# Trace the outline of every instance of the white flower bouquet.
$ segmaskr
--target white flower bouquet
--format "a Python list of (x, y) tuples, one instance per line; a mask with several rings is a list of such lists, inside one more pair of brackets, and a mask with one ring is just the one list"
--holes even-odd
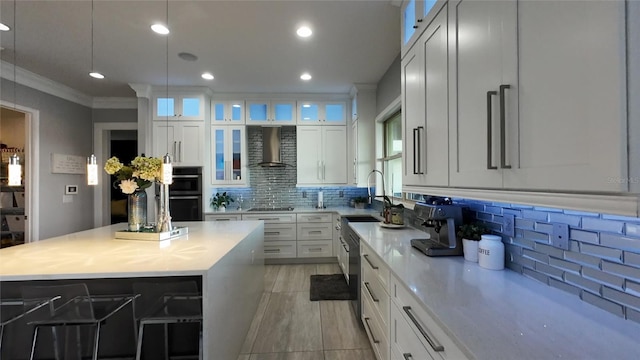
[(146, 189), (155, 181), (159, 181), (162, 162), (160, 158), (139, 156), (132, 160), (130, 165), (125, 165), (121, 163), (117, 157), (111, 157), (105, 164), (104, 169), (109, 175), (114, 175), (118, 178), (114, 183), (114, 188), (119, 187), (124, 194), (131, 194), (138, 190)]

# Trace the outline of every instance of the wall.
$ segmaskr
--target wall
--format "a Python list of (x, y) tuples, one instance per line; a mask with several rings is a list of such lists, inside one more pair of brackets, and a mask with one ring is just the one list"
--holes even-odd
[(399, 53), (398, 55), (378, 83), (376, 101), (376, 113), (380, 114), (390, 103), (401, 95), (401, 58)]
[[(236, 202), (231, 205), (230, 209), (235, 210), (239, 204), (244, 209), (255, 207), (280, 207), (311, 208), (317, 205), (317, 197), (318, 191), (323, 190), (323, 198), (325, 206), (348, 206), (351, 198), (359, 196), (366, 196), (366, 188), (346, 187), (312, 187), (296, 188), (297, 175), (296, 166), (296, 128), (292, 126), (282, 127), (281, 138), (281, 157), (283, 162), (289, 166), (282, 168), (267, 168), (252, 166), (262, 161), (262, 128), (255, 126), (247, 126), (248, 146), (249, 180), (250, 187), (241, 189), (237, 188), (212, 188), (211, 193), (227, 191)], [(212, 207), (205, 207), (205, 212), (212, 212)]]
[(93, 121), (97, 123), (106, 122), (130, 122), (137, 123), (138, 119), (138, 109), (93, 109), (92, 112)]
[[(39, 154), (34, 154), (40, 158), (39, 170), (40, 180), (33, 194), (39, 198), (40, 207), (38, 212), (40, 240), (42, 239), (92, 228), (93, 220), (93, 192), (86, 184), (84, 175), (60, 174), (52, 174), (50, 161), (52, 153), (86, 156), (92, 152), (92, 137), (91, 109), (87, 107), (20, 85), (16, 89), (16, 103), (21, 106), (39, 110)], [(14, 83), (5, 79), (1, 79), (1, 86), (3, 90), (0, 95), (4, 101), (14, 102), (13, 92)], [(74, 202), (68, 203), (61, 203), (66, 185), (78, 185), (80, 193), (72, 196)]]

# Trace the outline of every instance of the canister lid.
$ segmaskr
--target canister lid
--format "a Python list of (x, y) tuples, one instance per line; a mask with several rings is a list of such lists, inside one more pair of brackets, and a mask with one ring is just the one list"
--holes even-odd
[(484, 234), (482, 235), (481, 236), (481, 240), (485, 240), (498, 241), (502, 242), (502, 238), (500, 236), (494, 235)]

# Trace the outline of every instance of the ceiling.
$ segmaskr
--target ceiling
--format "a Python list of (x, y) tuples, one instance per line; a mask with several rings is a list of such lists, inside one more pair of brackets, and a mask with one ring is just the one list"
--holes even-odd
[[(353, 83), (377, 83), (400, 52), (400, 9), (393, 0), (314, 0), (262, 1), (172, 0), (168, 1), (169, 37), (161, 36), (149, 30), (153, 22), (166, 22), (167, 1), (161, 0), (132, 1), (96, 0), (93, 5), (93, 67), (107, 77), (101, 81), (88, 76), (91, 66), (91, 0), (62, 1), (17, 1), (15, 28), (14, 1), (2, 0), (0, 4), (0, 22), (9, 25), (13, 30), (0, 33), (1, 60), (18, 66), (94, 97), (135, 97), (135, 92), (127, 85), (132, 83), (169, 86), (206, 86), (216, 93), (348, 93)], [(309, 39), (299, 39), (294, 32), (300, 23), (310, 24), (314, 33)], [(184, 61), (176, 55), (181, 52), (192, 53), (198, 57), (197, 61)], [(216, 77), (211, 81), (204, 80), (200, 76), (206, 70)], [(299, 78), (304, 71), (314, 76), (306, 83)], [(12, 75), (4, 73), (3, 77), (12, 79)]]

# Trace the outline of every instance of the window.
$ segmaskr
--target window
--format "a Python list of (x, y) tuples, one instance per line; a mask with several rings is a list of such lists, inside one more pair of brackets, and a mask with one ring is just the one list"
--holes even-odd
[(384, 121), (384, 154), (381, 160), (383, 164), (383, 171), (385, 175), (385, 194), (398, 200), (402, 199), (402, 132), (401, 113), (397, 112)]

